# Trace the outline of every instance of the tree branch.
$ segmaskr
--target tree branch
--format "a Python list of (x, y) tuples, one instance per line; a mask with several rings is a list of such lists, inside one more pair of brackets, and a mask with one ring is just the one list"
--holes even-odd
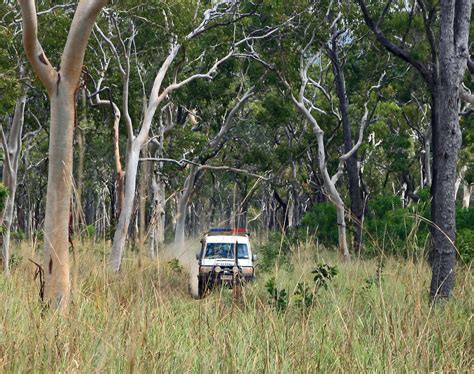
[(254, 85), (244, 94), (242, 98), (238, 100), (238, 101), (227, 116), (217, 135), (209, 142), (210, 148), (215, 148), (218, 146), (226, 132), (228, 131), (231, 126), (236, 113), (240, 110), (247, 100), (254, 95), (255, 87)]
[(204, 165), (190, 160), (184, 159), (178, 160), (166, 158), (154, 158), (140, 158), (139, 161), (148, 161), (163, 162), (172, 163), (180, 167), (183, 167), (188, 164), (198, 167), (198, 170), (209, 170), (228, 171), (237, 173), (241, 173), (247, 175), (267, 181), (270, 178), (257, 174), (253, 173), (247, 170), (232, 167), (228, 166), (220, 166)]
[(90, 34), (94, 26), (96, 18), (103, 7), (107, 4), (107, 0), (93, 0), (85, 1), (80, 1), (74, 16), (63, 53), (61, 63), (62, 74), (64, 78), (70, 85), (70, 89), (75, 90), (79, 80), (83, 64), (85, 52)]
[(433, 81), (430, 70), (426, 65), (419, 61), (415, 59), (405, 50), (392, 42), (386, 37), (381, 29), (381, 24), (377, 23), (374, 23), (363, 0), (357, 0), (363, 14), (364, 19), (367, 26), (372, 30), (376, 37), (379, 42), (390, 52), (396, 56), (407, 62), (417, 69), (420, 73), (425, 81), (430, 85), (432, 85)]
[(36, 5), (34, 0), (19, 0), (23, 21), (23, 43), (26, 55), (33, 69), (45, 87), (50, 96), (53, 92), (55, 87), (57, 75), (55, 70), (47, 58), (45, 53), (38, 39), (37, 19), (36, 10)]

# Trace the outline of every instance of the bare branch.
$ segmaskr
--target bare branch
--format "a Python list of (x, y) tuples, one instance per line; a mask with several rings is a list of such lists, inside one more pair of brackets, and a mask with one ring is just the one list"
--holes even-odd
[(117, 50), (115, 46), (112, 42), (104, 33), (96, 23), (95, 28), (95, 29), (99, 34), (105, 42), (107, 44), (114, 55), (120, 71), (121, 75), (124, 76), (126, 75), (125, 69), (123, 68), (120, 57)]
[(3, 129), (3, 126), (0, 126), (0, 133), (2, 140), (2, 144), (4, 151), (4, 163), (8, 168), (11, 174), (12, 170), (13, 172), (12, 164), (10, 156), (10, 150), (9, 148), (7, 139)]
[(192, 165), (199, 168), (197, 170), (207, 170), (228, 171), (238, 173), (240, 173), (261, 179), (266, 181), (270, 179), (268, 177), (253, 173), (247, 170), (232, 167), (228, 166), (220, 166), (204, 165), (190, 160), (184, 159), (178, 160), (167, 158), (154, 158), (140, 158), (140, 161), (148, 161), (163, 162), (172, 163), (182, 167), (186, 166), (187, 164)]
[(236, 113), (240, 110), (247, 100), (254, 95), (255, 87), (256, 86), (252, 86), (243, 96), (236, 104), (229, 113), (226, 118), (218, 133), (209, 143), (211, 148), (215, 148), (218, 146), (226, 132), (228, 131), (231, 126)]
[(368, 105), (370, 100), (370, 96), (371, 92), (380, 88), (386, 73), (385, 74), (385, 70), (380, 77), (377, 84), (369, 89), (367, 93), (367, 97), (366, 101), (364, 105), (364, 113), (360, 123), (358, 139), (354, 145), (351, 150), (344, 154), (340, 157), (339, 162), (338, 170), (334, 176), (331, 179), (334, 184), (338, 181), (343, 172), (345, 162), (359, 149), (363, 142), (364, 132), (367, 127), (369, 123), (369, 112)]
[(234, 51), (230, 51), (227, 55), (216, 61), (213, 66), (209, 69), (207, 73), (201, 74), (195, 74), (177, 83), (173, 83), (166, 87), (163, 91), (158, 98), (158, 102), (160, 102), (172, 92), (189, 83), (197, 79), (207, 79), (212, 80), (216, 73), (219, 66), (226, 61), (232, 57)]

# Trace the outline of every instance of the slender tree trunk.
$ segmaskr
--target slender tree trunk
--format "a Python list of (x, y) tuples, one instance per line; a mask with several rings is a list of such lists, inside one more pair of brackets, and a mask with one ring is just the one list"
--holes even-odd
[(117, 188), (116, 186), (117, 202), (116, 217), (119, 217), (123, 207), (124, 203), (124, 188), (125, 176), (122, 165), (121, 160), (120, 152), (119, 133), (119, 127), (121, 116), (120, 112), (114, 103), (114, 123), (113, 127), (114, 139), (114, 155), (116, 171), (116, 180)]
[(141, 144), (133, 143), (127, 154), (126, 170), (124, 203), (115, 232), (113, 241), (111, 257), (110, 258), (110, 266), (115, 272), (120, 271), (121, 261), (132, 214), (136, 187), (138, 165), (139, 163), (140, 148)]
[[(351, 205), (351, 217), (354, 223), (354, 229), (355, 249), (356, 253), (360, 252), (362, 244), (362, 225), (364, 208), (363, 203), (363, 197), (359, 177), (359, 170), (357, 156), (357, 152), (354, 152), (345, 162), (349, 186), (349, 193)], [(335, 28), (333, 32), (331, 57), (333, 69), (335, 75), (336, 91), (339, 102), (339, 108), (341, 113), (344, 143), (344, 152), (347, 153), (353, 148), (352, 131), (349, 115), (349, 103), (346, 88), (344, 73), (339, 57), (339, 48), (337, 42), (337, 31)]]
[(83, 215), (82, 200), (83, 195), (84, 175), (85, 153), (84, 131), (81, 129), (80, 125), (87, 122), (87, 101), (86, 90), (82, 88), (81, 93), (81, 122), (76, 125), (75, 132), (76, 130), (76, 138), (78, 149), (78, 157), (76, 186), (75, 207), (74, 217), (75, 229), (77, 230), (82, 222)]
[(457, 176), (455, 184), (455, 199), (457, 199), (458, 194), (460, 186), (463, 184), (464, 178), (468, 168), (465, 164), (464, 166), (462, 166)]
[(183, 245), (185, 238), (185, 232), (186, 214), (189, 201), (194, 188), (194, 183), (199, 170), (196, 165), (191, 165), (190, 169), (190, 173), (186, 179), (182, 193), (180, 194), (177, 206), (176, 220), (175, 235), (175, 244), (179, 245)]
[(472, 195), (473, 186), (466, 183), (463, 186), (463, 193), (462, 208), (467, 209), (470, 207), (471, 193)]
[(432, 131), (431, 126), (427, 126), (427, 130), (425, 133), (424, 149), (423, 162), (423, 167), (425, 176), (424, 183), (427, 186), (431, 187), (432, 183), (431, 157), (431, 145)]
[[(151, 199), (151, 212), (149, 253), (152, 258), (156, 257), (164, 243), (165, 217), (165, 184), (161, 174), (162, 162), (152, 163), (150, 169), (151, 179), (150, 183)], [(158, 158), (163, 157), (163, 144), (165, 131), (163, 124), (161, 124), (159, 130), (159, 135), (158, 140), (155, 139), (150, 142), (150, 149), (153, 157)]]
[(3, 272), (9, 276), (10, 248), (10, 234), (14, 213), (17, 182), (18, 161), (21, 151), (21, 140), (23, 129), (24, 119), (24, 115), (27, 97), (27, 89), (23, 88), (21, 96), (17, 99), (14, 116), (11, 129), (7, 140), (4, 133), (4, 140), (4, 153), (8, 153), (4, 163), (3, 172), (3, 183), (9, 189), (9, 194), (6, 200), (5, 206), (2, 218), (2, 222), (4, 226), (2, 249)]
[(328, 172), (325, 158), (324, 133), (315, 129), (315, 134), (317, 138), (318, 146), (318, 157), (320, 169), (323, 177), (324, 185), (330, 199), (336, 207), (338, 231), (338, 236), (339, 250), (343, 260), (347, 262), (351, 260), (351, 256), (348, 248), (346, 232), (345, 211), (345, 205), (333, 181), (330, 177)]
[[(141, 164), (140, 170), (139, 185), (139, 200), (138, 204), (139, 212), (139, 230), (138, 235), (139, 247), (139, 265), (141, 265), (141, 258), (143, 251), (146, 239), (146, 205), (147, 197), (146, 199), (147, 181), (148, 162), (146, 162)], [(145, 147), (142, 152), (146, 152)]]
[(150, 240), (149, 251), (151, 257), (156, 257), (164, 243), (165, 217), (165, 185), (160, 175), (153, 175), (151, 183), (152, 201), (151, 205), (152, 215), (150, 233)]

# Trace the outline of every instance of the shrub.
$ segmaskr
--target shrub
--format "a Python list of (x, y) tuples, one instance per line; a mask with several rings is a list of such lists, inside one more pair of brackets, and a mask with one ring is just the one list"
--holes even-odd
[(468, 263), (472, 261), (474, 256), (474, 230), (465, 228), (458, 231), (457, 236), (456, 242), (459, 253), (460, 258), (464, 263)]
[(277, 263), (280, 266), (284, 266), (285, 268), (290, 269), (291, 265), (289, 260), (289, 256), (291, 252), (290, 247), (290, 240), (286, 236), (282, 238), (282, 235), (279, 233), (272, 233), (266, 243), (258, 247), (257, 250), (259, 258), (258, 262), (259, 270), (265, 272), (271, 271)]
[(391, 195), (378, 197), (369, 202), (368, 206), (368, 210), (365, 221), (366, 239), (366, 254), (377, 255), (380, 247), (387, 254), (391, 254), (400, 255), (406, 257), (418, 250), (423, 248), (428, 234), (428, 226), (424, 219), (418, 217), (423, 217), (429, 220), (430, 214), (430, 203), (423, 198), (426, 191), (422, 191), (423, 196), (419, 202), (408, 207), (402, 207), (401, 199), (395, 195)]
[(5, 203), (7, 198), (9, 194), (9, 189), (2, 183), (0, 183), (0, 212), (2, 212), (5, 206)]
[(320, 203), (313, 206), (310, 210), (306, 212), (302, 220), (300, 232), (305, 234), (307, 230), (311, 233), (316, 235), (319, 242), (324, 245), (329, 246), (338, 244), (338, 234), (336, 220), (336, 209), (333, 203), (328, 202), (326, 203)]

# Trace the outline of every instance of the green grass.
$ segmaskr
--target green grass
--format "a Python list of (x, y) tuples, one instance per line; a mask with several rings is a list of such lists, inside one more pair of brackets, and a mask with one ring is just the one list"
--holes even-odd
[[(333, 252), (319, 252), (311, 243), (293, 250), (291, 272), (282, 268), (266, 274), (259, 274), (258, 281), (245, 287), (242, 302), (234, 304), (229, 290), (217, 290), (204, 300), (194, 300), (188, 293), (187, 274), (171, 269), (167, 264), (143, 259), (139, 268), (137, 257), (125, 258), (123, 271), (119, 274), (110, 274), (105, 267), (106, 243), (82, 246), (79, 251), (78, 279), (74, 283), (72, 302), (66, 315), (62, 316), (50, 310), (43, 311), (38, 301), (38, 285), (34, 278), (34, 267), (27, 259), (33, 255), (26, 245), (16, 250), (22, 257), (9, 280), (0, 275), (0, 372), (201, 372), (280, 372), (284, 373), (307, 372), (469, 372), (473, 367), (472, 354), (473, 276), (469, 268), (459, 268), (455, 296), (447, 303), (431, 309), (427, 298), (430, 274), (426, 264), (386, 258), (381, 281), (368, 286), (365, 280), (376, 273), (377, 261), (355, 261), (344, 265)], [(320, 289), (312, 308), (303, 311), (292, 302), (284, 312), (278, 312), (270, 304), (264, 284), (272, 276), (276, 276), (277, 285), (288, 289), (291, 294), (298, 281), (312, 282), (311, 268), (322, 261), (338, 266), (339, 273), (326, 290)]]

